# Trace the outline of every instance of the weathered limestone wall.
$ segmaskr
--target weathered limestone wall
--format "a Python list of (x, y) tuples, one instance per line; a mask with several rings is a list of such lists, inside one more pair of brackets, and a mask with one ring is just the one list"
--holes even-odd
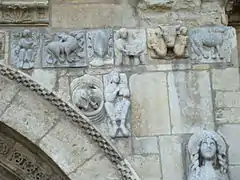
[[(145, 35), (140, 37), (146, 45), (146, 59), (148, 63), (144, 65), (132, 65), (120, 66), (114, 65), (99, 67), (76, 67), (72, 66), (64, 67), (43, 67), (41, 56), (37, 56), (34, 68), (27, 70), (22, 70), (48, 89), (56, 92), (58, 96), (72, 103), (71, 81), (86, 74), (99, 78), (105, 86), (104, 77), (114, 69), (119, 72), (126, 74), (130, 95), (131, 104), (127, 120), (131, 133), (129, 137), (111, 139), (111, 127), (107, 119), (96, 125), (105, 136), (110, 139), (122, 154), (127, 158), (141, 178), (145, 180), (167, 180), (186, 179), (189, 162), (186, 146), (191, 134), (204, 128), (213, 129), (223, 134), (229, 146), (229, 166), (231, 180), (237, 180), (239, 176), (240, 160), (238, 137), (240, 130), (240, 90), (238, 58), (235, 46), (232, 55), (231, 62), (203, 63), (193, 64), (190, 58), (170, 58), (166, 55), (163, 59), (151, 61), (147, 46), (148, 36), (146, 37), (149, 28), (156, 28), (159, 24), (182, 25), (190, 29), (201, 25), (212, 24), (218, 25), (225, 24), (223, 5), (221, 1), (175, 0), (168, 0), (159, 2), (148, 0), (139, 1), (135, 0), (54, 0), (50, 2), (50, 23), (47, 30), (54, 32), (61, 32), (79, 30), (86, 28), (112, 28), (116, 31), (122, 27), (137, 29), (141, 27)], [(78, 168), (81, 163), (79, 159), (74, 159), (75, 155), (80, 158), (82, 145), (73, 149), (75, 152), (67, 152), (68, 147), (75, 144), (69, 144), (74, 138), (81, 139), (82, 133), (76, 134), (76, 128), (61, 121), (56, 125), (51, 125), (52, 128), (41, 141), (40, 146), (51, 155), (50, 150), (65, 148), (54, 159), (67, 174), (73, 172), (72, 179), (78, 179), (81, 175), (82, 168)], [(1, 61), (12, 66), (12, 57), (11, 52), (13, 43), (12, 30), (21, 32), (18, 28), (3, 28), (6, 32)], [(92, 147), (92, 152), (86, 152), (89, 156), (94, 156), (86, 166), (89, 171), (95, 167), (95, 162), (102, 157)], [(7, 119), (7, 114), (5, 119), (24, 135), (26, 131), (14, 123), (15, 119)], [(66, 127), (69, 132), (69, 139), (58, 137), (58, 133)], [(67, 165), (61, 161), (61, 156), (69, 156), (73, 162), (67, 162)], [(28, 99), (24, 94), (18, 98), (25, 98), (25, 101), (31, 101), (34, 105), (35, 99)], [(44, 128), (50, 128), (49, 121), (45, 120)], [(45, 32), (46, 27), (37, 29), (41, 32)], [(238, 43), (240, 41), (240, 34), (237, 30)], [(25, 123), (25, 119), (21, 116), (20, 122)], [(33, 131), (33, 135), (44, 136)], [(91, 177), (98, 176), (90, 171)], [(49, 142), (48, 147), (44, 145), (44, 141)], [(56, 143), (59, 148), (50, 146)], [(34, 118), (34, 122), (38, 123), (38, 119)], [(103, 160), (107, 164), (105, 167), (109, 166), (107, 161)], [(110, 173), (114, 173), (110, 167)], [(32, 121), (30, 125), (35, 126)], [(34, 140), (39, 139), (32, 136)], [(104, 178), (105, 174), (99, 176)], [(39, 39), (44, 39), (42, 35)], [(40, 128), (39, 132), (44, 132)]]

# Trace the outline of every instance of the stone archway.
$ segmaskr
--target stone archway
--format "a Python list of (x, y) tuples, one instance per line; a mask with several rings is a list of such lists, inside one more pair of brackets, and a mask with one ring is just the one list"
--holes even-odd
[(70, 180), (62, 171), (45, 153), (32, 143), (20, 134), (11, 128), (5, 125), (4, 123), (0, 122), (0, 179), (9, 180), (23, 180), (28, 179), (35, 180), (40, 179), (45, 180), (49, 179), (60, 180)]
[(71, 180), (86, 179), (94, 179), (102, 178), (111, 180), (116, 179), (138, 180), (139, 178), (128, 162), (121, 156), (115, 148), (91, 123), (79, 110), (74, 108), (72, 105), (65, 102), (59, 98), (52, 92), (42, 87), (27, 76), (19, 71), (1, 64), (0, 65), (0, 98), (1, 96), (0, 112), (1, 116), (0, 121), (18, 132), (28, 139), (47, 154), (62, 170)]

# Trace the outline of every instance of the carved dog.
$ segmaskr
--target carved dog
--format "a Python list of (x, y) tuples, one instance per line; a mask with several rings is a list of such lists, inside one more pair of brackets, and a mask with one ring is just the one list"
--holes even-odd
[[(207, 59), (210, 57), (205, 53), (204, 52), (204, 47), (210, 48), (217, 51), (215, 52), (219, 55), (220, 59), (223, 59), (224, 58), (222, 54), (221, 53), (221, 48), (225, 40), (229, 38), (228, 36), (228, 32), (230, 29), (229, 27), (219, 26), (212, 26), (214, 27), (209, 26), (208, 27), (204, 27), (196, 29), (191, 32), (190, 39), (191, 47), (194, 53), (199, 56), (201, 56)], [(212, 58), (216, 58), (214, 54)]]
[(58, 60), (62, 63), (66, 60), (69, 62), (73, 62), (72, 61), (70, 57), (70, 54), (77, 49), (78, 45), (78, 44), (77, 40), (73, 37), (69, 35), (59, 35), (59, 36), (61, 40), (59, 41), (54, 41), (49, 43), (46, 47), (47, 52), (52, 55)]

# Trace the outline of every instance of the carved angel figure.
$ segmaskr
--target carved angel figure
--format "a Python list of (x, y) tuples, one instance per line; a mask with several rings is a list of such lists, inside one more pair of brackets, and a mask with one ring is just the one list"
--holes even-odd
[(220, 135), (213, 131), (202, 131), (202, 132), (194, 134), (190, 139), (188, 144), (188, 148), (191, 159), (192, 164), (190, 170), (188, 178), (188, 180), (229, 180), (229, 178), (227, 172), (227, 154), (226, 145), (224, 140)]
[(117, 65), (126, 64), (130, 64), (130, 60), (133, 59), (133, 64), (135, 65), (144, 64), (144, 50), (145, 48), (142, 41), (137, 38), (135, 32), (131, 32), (124, 28), (122, 28), (116, 33), (115, 48), (116, 61), (115, 64)]
[[(126, 84), (121, 81), (121, 78), (119, 73), (115, 71), (113, 71), (109, 74), (110, 80), (106, 86), (104, 96), (105, 94), (105, 108), (109, 117), (111, 121), (112, 127), (112, 137), (119, 137), (123, 136), (125, 137), (129, 136), (129, 131), (126, 126), (125, 122), (127, 117), (128, 111), (130, 104), (130, 100), (129, 102), (128, 98), (130, 94), (129, 90)], [(123, 134), (121, 136), (120, 132), (121, 133)]]

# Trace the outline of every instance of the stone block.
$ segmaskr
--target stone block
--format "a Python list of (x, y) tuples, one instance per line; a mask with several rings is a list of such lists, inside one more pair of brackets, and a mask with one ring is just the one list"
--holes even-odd
[(169, 72), (168, 76), (169, 94), (170, 111), (172, 127), (172, 133), (192, 133), (204, 127), (210, 128), (214, 128), (212, 97), (211, 93), (209, 73), (205, 71), (189, 71), (183, 72), (178, 71), (174, 72)]
[(183, 157), (182, 146), (183, 142), (181, 138), (176, 136), (160, 136), (159, 139), (160, 150), (161, 156), (162, 176), (164, 180), (183, 179), (184, 179), (184, 174)]
[(131, 98), (132, 104), (132, 128), (134, 136), (148, 136), (166, 134), (170, 134), (170, 122), (168, 101), (167, 84), (166, 77), (166, 73), (160, 72), (155, 72), (153, 73), (135, 74), (131, 76), (129, 81), (130, 83)]
[(189, 10), (200, 9), (201, 1), (199, 0), (190, 0), (186, 1), (182, 0), (143, 0), (140, 4), (139, 2), (138, 8), (139, 8), (146, 11), (160, 11), (162, 12), (168, 10)]
[(216, 92), (215, 102), (216, 106), (216, 107), (220, 108), (225, 107), (240, 107), (240, 92)]
[(0, 62), (2, 63), (6, 63), (8, 60), (8, 52), (9, 36), (8, 32), (2, 31), (0, 31), (0, 46), (1, 44), (0, 49)]
[(18, 91), (19, 91), (19, 87), (12, 81), (4, 79), (1, 75), (0, 78), (0, 97), (1, 101), (0, 106), (0, 112), (1, 116), (2, 114), (5, 110), (7, 107), (7, 105), (9, 105)]
[(227, 123), (240, 123), (240, 108), (220, 108), (215, 111), (216, 113), (216, 121), (218, 124)]
[(240, 166), (229, 166), (229, 170), (230, 178), (232, 180), (238, 180), (239, 179), (240, 171)]
[(213, 69), (212, 72), (212, 82), (213, 89), (218, 90), (238, 90), (240, 86), (239, 76), (239, 72), (238, 68), (228, 68), (226, 69)]
[(57, 77), (57, 71), (55, 70), (38, 69), (34, 69), (32, 73), (32, 79), (37, 82), (41, 84), (44, 87), (50, 90), (51, 91), (53, 90), (56, 85)]
[(158, 141), (157, 137), (145, 137), (137, 138), (137, 137), (133, 139), (133, 144), (134, 154), (158, 154), (159, 152), (158, 145)]
[(88, 139), (87, 135), (83, 133), (81, 129), (70, 122), (70, 120), (65, 117), (62, 117), (60, 122), (53, 128), (49, 132), (39, 143), (40, 148), (48, 154), (59, 166), (66, 174), (68, 174), (84, 164), (87, 161), (97, 153), (98, 149), (93, 143), (93, 142)]
[(96, 67), (102, 66), (105, 65), (113, 65), (114, 61), (113, 38), (113, 31), (109, 29), (101, 29), (97, 30), (91, 30), (87, 31), (87, 55), (89, 62), (90, 65)]
[(160, 160), (158, 155), (133, 155), (135, 156), (128, 157), (129, 162), (133, 167), (136, 171), (136, 172), (140, 177), (141, 179), (152, 180), (161, 180), (162, 178), (161, 169)]
[(59, 118), (59, 116), (57, 109), (49, 104), (48, 102), (43, 99), (41, 98), (43, 97), (29, 95), (29, 91), (24, 88), (18, 94), (14, 99), (14, 100), (8, 108), (3, 114), (1, 118), (2, 123), (3, 122), (14, 129), (20, 133), (24, 136), (29, 137), (31, 141), (35, 142), (39, 139), (43, 137), (45, 133), (49, 131)]
[(146, 59), (147, 59), (146, 37), (146, 34), (145, 29), (131, 29), (121, 28), (121, 29), (114, 32), (114, 43), (115, 61), (115, 65), (119, 66), (120, 65), (134, 65), (145, 64), (147, 63)]
[(234, 28), (233, 27), (223, 26), (205, 26), (203, 27), (195, 28), (190, 30), (189, 35), (189, 54), (192, 62), (195, 63), (230, 63), (235, 59), (238, 57), (237, 47), (236, 32)]
[(70, 92), (69, 77), (67, 76), (63, 76), (59, 77), (59, 78), (57, 82), (58, 83), (57, 94), (58, 96), (66, 101), (70, 101), (71, 97), (70, 96)]
[(218, 131), (222, 134), (225, 139), (227, 144), (228, 144), (229, 148), (228, 152), (229, 164), (235, 165), (234, 164), (240, 165), (240, 158), (239, 149), (240, 147), (238, 141), (239, 143), (240, 129), (240, 125), (238, 124), (225, 124), (227, 125), (223, 125), (218, 128)]
[(121, 7), (117, 5), (105, 4), (90, 4), (92, 5), (84, 4), (74, 4), (70, 5), (58, 4), (53, 4), (52, 9), (52, 26), (55, 28), (90, 28), (111, 27), (117, 27), (122, 26), (122, 11)]
[(120, 174), (118, 174), (118, 172), (106, 156), (101, 153), (98, 153), (92, 157), (81, 166), (74, 171), (74, 172), (69, 174), (70, 179), (73, 180), (77, 180), (81, 179), (88, 180), (92, 180), (111, 179), (116, 180), (120, 178)]
[(18, 68), (25, 69), (30, 69), (38, 66), (36, 65), (39, 64), (40, 56), (40, 34), (38, 30), (34, 29), (22, 29), (20, 30), (15, 30), (11, 32), (11, 59), (10, 63)]
[(131, 155), (132, 155), (132, 139), (130, 138), (119, 138), (115, 139), (111, 139), (112, 143), (124, 157)]
[(45, 67), (85, 67), (88, 65), (86, 51), (86, 42), (85, 38), (86, 34), (84, 30), (80, 30), (82, 31), (62, 32), (47, 32), (43, 33), (42, 38), (43, 38), (42, 47), (42, 66)]

